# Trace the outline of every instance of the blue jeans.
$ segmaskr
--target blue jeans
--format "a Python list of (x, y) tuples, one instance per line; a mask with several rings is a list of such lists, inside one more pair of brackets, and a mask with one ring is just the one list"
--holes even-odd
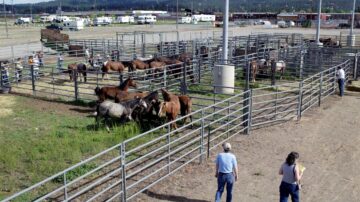
[(344, 86), (345, 80), (343, 79), (338, 79), (339, 91), (339, 95), (342, 97), (344, 94)]
[(298, 202), (300, 201), (300, 197), (299, 188), (297, 184), (290, 184), (285, 182), (281, 182), (280, 189), (280, 202), (287, 202), (290, 194), (292, 202)]
[(231, 202), (232, 200), (232, 193), (234, 181), (235, 181), (233, 173), (219, 173), (218, 176), (218, 188), (216, 193), (215, 200), (216, 202), (220, 202), (222, 193), (224, 192), (225, 184), (227, 191), (226, 202)]

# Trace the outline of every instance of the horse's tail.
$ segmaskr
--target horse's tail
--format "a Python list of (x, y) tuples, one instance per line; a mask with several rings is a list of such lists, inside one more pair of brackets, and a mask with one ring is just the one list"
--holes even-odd
[(101, 89), (101, 88), (97, 86), (94, 91), (95, 91), (95, 93), (98, 97), (100, 95)]

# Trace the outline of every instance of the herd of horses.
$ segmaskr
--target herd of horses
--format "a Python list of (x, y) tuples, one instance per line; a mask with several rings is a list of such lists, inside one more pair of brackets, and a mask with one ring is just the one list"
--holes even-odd
[[(165, 89), (161, 89), (163, 100), (161, 102), (158, 91), (148, 92), (129, 92), (129, 87), (137, 88), (136, 81), (131, 78), (127, 78), (120, 86), (115, 86), (95, 87), (95, 93), (98, 98), (96, 112), (96, 122), (99, 127), (100, 121), (104, 118), (105, 127), (109, 132), (108, 122), (109, 118), (119, 119), (123, 121), (132, 120), (139, 122), (142, 126), (144, 120), (148, 120), (150, 122), (162, 117), (166, 117), (167, 121), (171, 122), (171, 129), (177, 129), (177, 123), (173, 120), (176, 120), (178, 115), (184, 116), (189, 115), (190, 120), (192, 121), (191, 111), (192, 111), (192, 101), (190, 97), (186, 95), (179, 95), (169, 92)], [(184, 123), (187, 121), (184, 118)]]
[[(189, 76), (192, 82), (194, 82), (193, 70), (191, 67), (191, 62), (193, 58), (192, 54), (188, 53), (181, 53), (183, 54), (176, 55), (169, 57), (162, 56), (154, 57), (150, 59), (146, 60), (135, 59), (131, 61), (114, 61), (108, 60), (104, 62), (101, 68), (102, 76), (102, 80), (104, 77), (108, 78), (108, 74), (112, 71), (113, 72), (123, 73), (127, 67), (128, 72), (133, 72), (137, 70), (145, 70), (150, 75), (154, 78), (162, 76), (165, 68), (169, 75), (173, 75), (176, 79), (182, 76), (183, 69), (186, 68), (186, 72)], [(68, 72), (71, 80), (76, 77), (84, 77), (84, 81), (86, 82), (87, 73), (88, 69), (87, 65), (83, 63), (73, 63), (68, 65)], [(89, 65), (93, 64), (93, 62), (90, 58)]]

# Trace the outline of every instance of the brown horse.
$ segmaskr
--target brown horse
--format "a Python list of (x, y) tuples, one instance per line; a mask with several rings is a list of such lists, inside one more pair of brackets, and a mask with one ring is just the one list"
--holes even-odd
[[(152, 70), (152, 74), (153, 78), (161, 76), (162, 71), (163, 72), (166, 65), (166, 63), (165, 62), (153, 61), (149, 63), (151, 64), (149, 65), (151, 70)], [(148, 73), (151, 74), (151, 72)]]
[[(180, 111), (180, 106), (179, 101), (166, 101), (160, 103), (160, 109), (158, 115), (160, 117), (164, 117), (166, 116), (168, 121), (170, 122), (176, 120), (176, 118)], [(176, 122), (172, 122), (174, 123), (171, 123), (171, 128), (173, 129), (177, 129), (177, 125)]]
[[(190, 97), (186, 95), (178, 95), (170, 93), (164, 89), (161, 89), (161, 90), (163, 97), (164, 101), (176, 101), (178, 98), (180, 106), (181, 116), (184, 116), (190, 114), (192, 111), (192, 101)], [(192, 121), (192, 116), (189, 116), (191, 123)], [(187, 119), (185, 119), (184, 122), (185, 123)]]
[(115, 103), (119, 103), (131, 100), (135, 98), (135, 97), (142, 98), (147, 97), (145, 96), (149, 95), (149, 92), (131, 92), (123, 91), (119, 91), (115, 96)]
[[(185, 116), (189, 114), (191, 114), (192, 111), (192, 101), (190, 97), (186, 95), (178, 95), (179, 100), (180, 104), (180, 106), (181, 116)], [(190, 115), (188, 118), (190, 118), (190, 122), (192, 122), (192, 115)], [(187, 118), (183, 120), (185, 125)]]
[(72, 81), (75, 79), (72, 77), (76, 76), (77, 77), (75, 78), (80, 77), (80, 81), (82, 81), (81, 74), (84, 78), (84, 81), (86, 84), (87, 80), (87, 66), (83, 63), (78, 63), (80, 64), (74, 63), (68, 65), (68, 71), (70, 79), (70, 81)]
[(114, 62), (109, 60), (105, 62), (102, 67), (102, 80), (104, 77), (106, 73), (106, 75), (108, 74), (110, 70), (115, 71), (121, 73), (124, 71), (125, 67), (122, 62)]
[(252, 60), (249, 65), (250, 70), (252, 77), (252, 82), (255, 82), (256, 80), (256, 76), (259, 66), (257, 61), (256, 60)]
[(136, 59), (132, 61), (131, 60), (131, 65), (129, 67), (129, 71), (136, 71), (137, 69), (142, 70), (149, 69), (150, 66), (149, 63), (147, 63), (141, 60), (137, 59)]
[(98, 97), (98, 102), (102, 102), (107, 99), (115, 99), (116, 95), (120, 92), (124, 91), (127, 92), (129, 87), (133, 87), (136, 88), (137, 86), (136, 82), (131, 78), (129, 78), (123, 82), (120, 86), (109, 86), (100, 88), (98, 87), (95, 88), (95, 93)]

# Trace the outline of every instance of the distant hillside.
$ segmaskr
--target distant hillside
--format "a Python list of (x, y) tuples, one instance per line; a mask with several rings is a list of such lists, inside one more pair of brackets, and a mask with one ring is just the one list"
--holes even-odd
[[(175, 11), (176, 5), (176, 0), (55, 0), (55, 1), (33, 4), (32, 9), (34, 13), (41, 13), (43, 12), (54, 13), (62, 1), (62, 11), (106, 10), (123, 10), (146, 9), (155, 9)], [(230, 0), (230, 10), (233, 12), (241, 12), (245, 11), (256, 12), (278, 12), (285, 11), (289, 12), (294, 11), (316, 12), (317, 8), (318, 0)], [(221, 11), (222, 7), (223, 1), (219, 0), (179, 0), (179, 8), (185, 8), (189, 9), (193, 8), (194, 11), (201, 12), (208, 12)], [(323, 12), (350, 12), (352, 5), (352, 1), (348, 0), (328, 0), (323, 2)], [(15, 6), (15, 11), (18, 13), (30, 13), (30, 4), (21, 4)]]

